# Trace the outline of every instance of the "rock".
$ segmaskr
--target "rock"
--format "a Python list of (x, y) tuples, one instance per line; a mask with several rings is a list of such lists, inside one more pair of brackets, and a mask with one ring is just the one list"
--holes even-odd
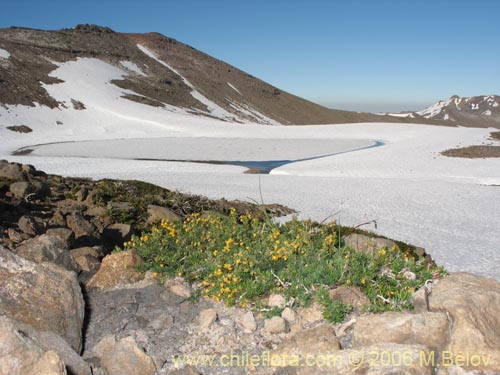
[(16, 320), (22, 323), (29, 324), (41, 331), (53, 331), (62, 336), (78, 354), (81, 349), (82, 330), (84, 314), (84, 303), (80, 288), (75, 273), (67, 271), (55, 265), (49, 263), (37, 264), (24, 259), (0, 247), (0, 314)]
[[(86, 216), (99, 217), (103, 218), (108, 215), (105, 207), (90, 205), (92, 206), (89, 206), (85, 212)], [(89, 205), (88, 201), (90, 196), (89, 196), (86, 201)]]
[(128, 251), (113, 253), (106, 256), (103, 260), (99, 271), (91, 278), (87, 284), (87, 288), (102, 290), (111, 289), (128, 284), (134, 283), (143, 279), (144, 278), (144, 274), (136, 270), (136, 266), (142, 262), (141, 257), (130, 250)]
[(154, 205), (148, 205), (147, 211), (149, 216), (147, 222), (150, 223), (158, 222), (163, 220), (168, 221), (176, 221), (182, 218), (173, 211), (168, 208), (160, 206)]
[(500, 282), (495, 280), (465, 273), (454, 273), (443, 279), (433, 288), (428, 298), (430, 310), (447, 312), (452, 320), (450, 338), (445, 350), (457, 355), (477, 355), (489, 357), (489, 363), (487, 367), (483, 361), (477, 366), (466, 365), (461, 367), (473, 370), (500, 371)]
[(209, 308), (210, 309), (205, 309), (201, 311), (198, 317), (198, 323), (202, 331), (205, 331), (209, 329), (210, 325), (216, 321), (217, 317), (217, 313), (215, 309)]
[(57, 375), (66, 375), (67, 373), (65, 365), (59, 357), (56, 352), (52, 351), (46, 351), (42, 357), (33, 367), (30, 372), (32, 374)]
[(297, 320), (297, 316), (296, 313), (290, 308), (288, 307), (284, 309), (281, 315), (282, 318), (284, 319), (289, 323), (293, 323)]
[(106, 227), (103, 233), (103, 239), (107, 245), (111, 247), (118, 246), (122, 246), (124, 242), (129, 241), (132, 235), (131, 225), (127, 224), (120, 223), (116, 223), (110, 225)]
[(91, 256), (98, 259), (102, 258), (104, 256), (104, 252), (102, 247), (98, 246), (93, 246), (95, 247), (82, 247), (74, 249), (69, 250), (71, 256), (76, 259), (77, 257), (84, 256)]
[(85, 201), (88, 195), (88, 190), (84, 187), (82, 187), (76, 194), (76, 200), (79, 202), (81, 202)]
[(169, 286), (169, 290), (174, 294), (184, 299), (186, 299), (190, 298), (192, 294), (191, 291), (189, 284), (182, 280), (178, 280), (174, 279), (170, 284)]
[(23, 241), (24, 239), (22, 235), (22, 234), (11, 228), (8, 228), (7, 231), (7, 235), (10, 240), (15, 243), (19, 243)]
[(138, 346), (135, 340), (130, 336), (124, 338), (117, 342), (110, 351), (105, 351), (103, 356), (100, 357), (101, 363), (109, 375), (122, 375), (125, 369), (128, 375), (151, 375), (156, 372), (156, 368), (151, 358), (140, 348)]
[(30, 183), (26, 181), (19, 181), (11, 184), (9, 190), (16, 198), (23, 198), (27, 196), (27, 195), (35, 192), (35, 190), (34, 186)]
[(358, 317), (353, 332), (354, 338), (352, 347), (357, 348), (382, 343), (411, 344), (420, 344), (435, 350), (443, 349), (449, 338), (449, 322), (446, 314), (438, 312), (434, 313), (430, 312), (415, 314), (404, 312), (387, 312), (383, 314), (371, 314)]
[(50, 188), (47, 184), (39, 181), (28, 182), (26, 181), (19, 181), (11, 184), (9, 189), (12, 194), (18, 198), (26, 198), (30, 194), (34, 194), (38, 198), (42, 199), (51, 195)]
[(75, 258), (73, 258), (78, 265), (81, 270), (85, 272), (89, 272), (93, 273), (97, 271), (101, 265), (100, 260), (90, 255), (85, 255), (83, 256), (79, 256)]
[(66, 217), (66, 221), (67, 227), (71, 229), (74, 233), (76, 242), (82, 244), (95, 244), (100, 237), (95, 226), (84, 218), (81, 214), (75, 212), (70, 214)]
[(34, 217), (27, 216), (22, 216), (19, 220), (18, 222), (18, 226), (20, 230), (24, 233), (34, 236), (43, 233), (45, 226), (42, 220), (38, 218)]
[(42, 199), (51, 195), (51, 190), (49, 185), (43, 182), (39, 181), (33, 181), (32, 183), (34, 187), (37, 198)]
[(92, 352), (95, 357), (100, 358), (105, 357), (108, 353), (112, 352), (116, 344), (116, 340), (114, 335), (112, 334), (107, 334), (92, 348)]
[(50, 262), (62, 266), (71, 271), (79, 272), (80, 269), (78, 265), (71, 256), (68, 250), (66, 243), (57, 237), (53, 237), (46, 235), (42, 235), (24, 242), (14, 250), (16, 254), (35, 263)]
[(309, 307), (305, 308), (301, 308), (297, 310), (297, 312), (300, 318), (307, 323), (312, 324), (320, 321), (323, 320), (323, 309), (321, 305), (317, 303), (313, 303), (313, 305)]
[(387, 239), (381, 238), (375, 238), (369, 237), (365, 235), (359, 234), (350, 234), (350, 235), (343, 237), (344, 244), (349, 247), (356, 251), (367, 254), (375, 252), (383, 248), (391, 249), (393, 246), (397, 246), (395, 242)]
[(4, 162), (6, 161), (0, 161), (0, 177), (1, 177), (14, 181), (22, 181), (26, 179), (26, 177), (23, 171), (21, 166), (19, 164)]
[[(85, 200), (86, 203), (90, 205), (96, 204), (99, 193), (97, 190), (91, 190), (88, 194)], [(98, 215), (93, 215), (91, 216), (96, 216)], [(90, 213), (89, 212), (89, 215), (92, 215)], [(105, 213), (105, 210), (104, 211)]]
[(370, 301), (360, 288), (356, 286), (344, 286), (344, 285), (329, 291), (329, 295), (332, 300), (337, 301), (350, 306), (358, 310), (369, 305), (370, 305)]
[(33, 367), (42, 357), (44, 353), (42, 349), (30, 338), (23, 334), (21, 329), (16, 322), (4, 316), (0, 316), (0, 375), (28, 374)]
[(50, 237), (54, 237), (59, 239), (65, 243), (67, 247), (68, 248), (72, 247), (74, 239), (74, 235), (73, 231), (67, 228), (51, 228), (53, 229), (48, 229), (45, 234)]
[(62, 227), (66, 227), (66, 220), (65, 216), (60, 210), (56, 210), (53, 215), (51, 219), (49, 220), (49, 224), (52, 226)]
[(264, 323), (264, 331), (271, 334), (275, 334), (284, 333), (287, 331), (287, 327), (286, 322), (282, 317), (275, 316), (273, 317), (265, 320)]
[(244, 333), (251, 333), (257, 330), (257, 324), (254, 315), (252, 311), (248, 311), (242, 315), (239, 319), (238, 321), (239, 325), (243, 328)]
[(337, 340), (333, 326), (330, 324), (323, 324), (314, 328), (298, 332), (281, 343), (278, 349), (271, 353), (271, 356), (278, 356), (285, 357), (298, 356), (301, 360), (305, 359), (308, 355), (313, 354), (331, 353), (341, 349)]
[(22, 325), (22, 332), (27, 335), (32, 339), (45, 351), (54, 351), (64, 363), (71, 375), (91, 375), (91, 371), (89, 366), (69, 345), (62, 337), (55, 333), (50, 331), (40, 332), (28, 325)]
[(271, 307), (276, 307), (280, 308), (284, 307), (286, 303), (286, 299), (281, 295), (277, 294), (271, 294), (269, 297), (268, 302), (268, 306)]

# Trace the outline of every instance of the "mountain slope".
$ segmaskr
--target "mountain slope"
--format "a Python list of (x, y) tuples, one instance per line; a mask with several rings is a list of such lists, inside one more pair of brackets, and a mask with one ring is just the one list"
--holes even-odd
[[(152, 108), (182, 109), (186, 114), (199, 115), (234, 122), (247, 122), (274, 125), (328, 124), (362, 122), (416, 122), (412, 119), (336, 110), (326, 108), (283, 91), (260, 80), (236, 68), (175, 40), (156, 33), (142, 34), (129, 34), (117, 33), (108, 28), (92, 25), (80, 25), (71, 30), (47, 31), (20, 28), (0, 29), (0, 105), (16, 105), (33, 106), (37, 104), (51, 108), (85, 107), (85, 103), (78, 99), (62, 102), (49, 94), (50, 86), (62, 83), (52, 72), (62, 64), (80, 59), (93, 58), (120, 69), (125, 73), (109, 83), (124, 90), (120, 98)], [(418, 122), (446, 125), (450, 123), (440, 120), (420, 118)], [(83, 70), (77, 80), (85, 80)]]
[(500, 96), (494, 95), (467, 97), (461, 98), (455, 95), (446, 101), (440, 101), (431, 106), (420, 111), (412, 112), (405, 112), (391, 115), (399, 118), (428, 119), (448, 121), (455, 123), (458, 125), (472, 127), (500, 127)]

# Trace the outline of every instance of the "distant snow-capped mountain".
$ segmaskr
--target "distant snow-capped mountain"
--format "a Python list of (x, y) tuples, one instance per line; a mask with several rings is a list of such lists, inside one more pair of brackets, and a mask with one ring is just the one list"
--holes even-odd
[(391, 116), (416, 119), (421, 118), (437, 120), (450, 121), (463, 126), (486, 127), (496, 127), (500, 126), (500, 96), (495, 95), (466, 97), (461, 98), (455, 95), (446, 101), (440, 101), (422, 110), (414, 112), (388, 113)]

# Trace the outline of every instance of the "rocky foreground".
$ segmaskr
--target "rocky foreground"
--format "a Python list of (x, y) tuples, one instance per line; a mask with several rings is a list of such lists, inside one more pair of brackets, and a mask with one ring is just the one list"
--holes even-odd
[[(331, 297), (355, 308), (343, 323), (332, 324), (325, 322), (320, 305), (298, 308), (276, 293), (266, 298), (260, 311), (229, 307), (209, 299), (192, 299), (193, 287), (179, 277), (162, 282), (153, 274), (137, 272), (136, 267), (142, 260), (132, 252), (111, 252), (115, 245), (121, 244), (155, 220), (177, 220), (192, 212), (210, 211), (224, 213), (233, 207), (241, 213), (257, 209), (243, 202), (212, 201), (199, 197), (185, 196), (140, 183), (84, 180), (48, 176), (30, 166), (0, 162), (0, 360), (0, 374), (98, 374), (107, 375), (130, 374), (407, 374), (500, 374), (500, 282), (469, 274), (457, 273), (440, 280), (430, 280), (414, 294), (414, 311), (371, 314), (363, 312), (368, 300), (357, 287), (343, 286), (329, 291)], [(387, 240), (354, 235), (344, 240), (360, 251), (388, 246)], [(268, 211), (276, 215), (290, 213), (286, 207), (268, 206)], [(282, 309), (281, 316), (266, 317), (265, 312), (274, 308)]]

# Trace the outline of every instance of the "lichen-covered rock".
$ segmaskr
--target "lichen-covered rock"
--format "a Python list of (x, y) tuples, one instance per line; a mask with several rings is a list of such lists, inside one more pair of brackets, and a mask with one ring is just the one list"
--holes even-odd
[(84, 314), (84, 303), (81, 291), (75, 274), (51, 263), (36, 264), (12, 253), (0, 246), (0, 314), (4, 315), (23, 323), (29, 324), (41, 331), (53, 331), (62, 336), (73, 348), (76, 352), (80, 352), (81, 348), (82, 329)]
[(15, 249), (15, 253), (20, 256), (36, 263), (49, 262), (62, 266), (67, 269), (72, 271), (79, 272), (80, 268), (73, 258), (71, 256), (68, 250), (67, 243), (58, 237), (55, 237), (47, 235), (42, 235), (31, 239), (23, 243)]

